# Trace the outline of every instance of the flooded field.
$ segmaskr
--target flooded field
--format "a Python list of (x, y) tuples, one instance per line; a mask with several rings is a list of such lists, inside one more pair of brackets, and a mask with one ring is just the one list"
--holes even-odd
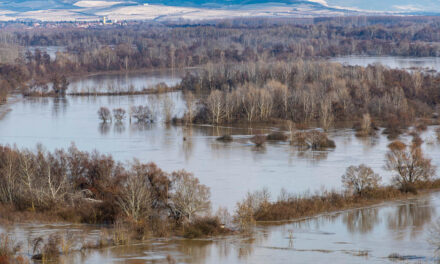
[[(210, 187), (214, 209), (218, 206), (226, 206), (232, 209), (237, 201), (243, 198), (246, 192), (258, 190), (266, 187), (276, 196), (282, 188), (295, 193), (312, 192), (323, 189), (341, 189), (341, 176), (348, 166), (364, 163), (371, 167), (382, 176), (385, 182), (389, 182), (391, 174), (383, 168), (389, 139), (382, 135), (373, 138), (363, 139), (356, 138), (352, 129), (331, 130), (329, 135), (336, 143), (336, 149), (324, 151), (299, 150), (286, 143), (269, 143), (263, 148), (257, 148), (249, 140), (252, 135), (258, 133), (267, 133), (279, 129), (275, 127), (228, 127), (196, 126), (188, 127), (164, 125), (160, 120), (163, 102), (168, 96), (174, 103), (174, 114), (179, 117), (183, 114), (185, 107), (181, 93), (169, 93), (171, 94), (135, 96), (118, 96), (47, 98), (28, 98), (20, 100), (10, 106), (11, 110), (0, 122), (0, 144), (15, 144), (19, 147), (34, 148), (39, 143), (51, 150), (58, 148), (67, 148), (74, 142), (80, 150), (97, 150), (103, 153), (110, 153), (119, 161), (129, 161), (135, 158), (145, 162), (154, 162), (167, 171), (185, 169), (195, 174), (202, 183)], [(97, 111), (101, 106), (127, 109), (137, 105), (148, 105), (157, 112), (158, 122), (153, 124), (140, 124), (126, 119), (122, 124), (113, 123), (103, 124), (98, 120)], [(440, 165), (440, 148), (432, 127), (420, 136), (425, 140), (424, 148), (428, 156), (432, 158), (435, 165)], [(228, 143), (219, 142), (215, 138), (225, 134), (232, 134), (235, 138), (234, 142)], [(404, 141), (411, 138), (403, 136)]]
[(337, 62), (346, 65), (350, 65), (366, 67), (373, 64), (381, 64), (390, 68), (401, 69), (410, 69), (419, 68), (423, 70), (434, 70), (438, 71), (440, 68), (440, 58), (436, 57), (404, 57), (382, 56), (384, 57), (376, 56), (360, 56), (355, 55), (351, 56), (345, 56), (332, 58), (328, 59), (333, 62)]
[[(61, 263), (169, 263), (168, 260), (173, 259), (180, 263), (289, 263), (293, 260), (300, 263), (316, 263), (324, 259), (338, 263), (396, 263), (389, 255), (398, 254), (405, 259), (404, 263), (438, 263), (435, 245), (428, 242), (435, 237), (430, 230), (436, 222), (440, 208), (440, 195), (439, 193), (405, 201), (388, 202), (377, 206), (340, 212), (275, 226), (258, 225), (253, 236), (236, 235), (212, 240), (187, 240), (175, 238), (165, 239), (154, 239), (128, 246), (121, 246), (98, 250), (73, 253), (61, 258)], [(26, 243), (36, 237), (58, 232), (62, 234), (68, 232), (77, 236), (82, 232), (82, 241), (97, 239), (101, 231), (97, 226), (69, 225), (18, 224), (0, 231), (8, 233), (19, 241), (23, 241), (24, 247), (22, 254), (29, 255), (30, 249), (26, 249)]]
[[(67, 148), (73, 143), (81, 150), (97, 150), (123, 162), (136, 158), (144, 162), (154, 162), (168, 172), (181, 169), (190, 171), (211, 189), (211, 198), (214, 211), (220, 206), (225, 206), (231, 211), (247, 192), (268, 188), (274, 201), (282, 188), (297, 194), (333, 189), (341, 190), (341, 176), (348, 166), (364, 163), (381, 175), (384, 183), (389, 183), (393, 175), (384, 169), (387, 146), (390, 142), (384, 135), (363, 139), (356, 138), (352, 129), (332, 129), (328, 136), (336, 142), (336, 149), (324, 151), (299, 150), (286, 143), (269, 143), (258, 149), (250, 140), (252, 135), (262, 133), (266, 134), (284, 128), (268, 126), (226, 126), (220, 127), (195, 125), (190, 127), (166, 125), (162, 122), (164, 103), (172, 101), (174, 116), (182, 116), (185, 111), (185, 103), (181, 92), (156, 95), (47, 98), (12, 98), (10, 104), (2, 106), (2, 110), (11, 109), (0, 121), (0, 144), (15, 145), (20, 148), (35, 148), (39, 142), (48, 149)], [(164, 240), (152, 240), (141, 244), (73, 254), (63, 257), (64, 263), (166, 263), (168, 254), (180, 263), (288, 263), (293, 259), (305, 263), (316, 262), (325, 258), (336, 263), (384, 263), (392, 261), (387, 257), (394, 252), (414, 260), (435, 262), (434, 246), (428, 243), (432, 223), (436, 222), (440, 205), (440, 194), (434, 194), (407, 201), (396, 201), (374, 207), (348, 211), (275, 226), (258, 226), (255, 234), (251, 237), (234, 236), (209, 240), (186, 240), (175, 238)], [(159, 74), (148, 75), (137, 73), (125, 75), (99, 75), (71, 81), (71, 88), (80, 91), (106, 89), (112, 86), (117, 87), (143, 89), (162, 82), (172, 86), (180, 81), (179, 75)], [(101, 227), (78, 225), (56, 225), (16, 224), (11, 227), (0, 228), (0, 232), (7, 232), (20, 241), (26, 242), (33, 237), (69, 230), (73, 232), (87, 234), (87, 239), (92, 239), (99, 234)], [(150, 124), (140, 124), (128, 119), (121, 123), (101, 123), (96, 113), (100, 107), (129, 109), (139, 105), (148, 105), (157, 116), (157, 122)], [(440, 167), (440, 144), (437, 140), (434, 131), (435, 127), (430, 127), (420, 135), (424, 141), (423, 149), (435, 166)], [(216, 138), (225, 134), (231, 134), (235, 140), (230, 143), (218, 142)], [(406, 134), (400, 138), (407, 142), (412, 138)], [(395, 62), (398, 67), (404, 67), (402, 62)], [(391, 60), (384, 64), (394, 67)], [(430, 67), (426, 62), (422, 67)]]
[(55, 60), (56, 58), (56, 53), (59, 52), (64, 52), (66, 49), (66, 47), (62, 46), (28, 46), (30, 47), (26, 47), (22, 48), (26, 51), (29, 51), (33, 53), (38, 49), (39, 50), (42, 52), (46, 52), (50, 57), (51, 60)]
[(140, 72), (136, 73), (114, 74), (102, 74), (92, 75), (87, 77), (75, 78), (70, 81), (69, 92), (76, 93), (112, 92), (142, 91), (143, 90), (152, 88), (159, 84), (164, 84), (170, 87), (178, 84), (185, 73), (185, 71), (155, 70), (157, 71)]

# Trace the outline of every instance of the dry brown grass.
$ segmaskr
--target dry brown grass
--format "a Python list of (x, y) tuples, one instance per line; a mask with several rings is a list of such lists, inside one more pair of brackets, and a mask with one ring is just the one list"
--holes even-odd
[(329, 139), (326, 133), (314, 130), (313, 131), (309, 131), (297, 132), (292, 136), (292, 139), (291, 144), (302, 148), (309, 148), (313, 150), (321, 150), (331, 148), (335, 148), (336, 146), (334, 141)]
[(202, 217), (197, 219), (184, 228), (184, 232), (183, 236), (186, 238), (194, 238), (209, 237), (221, 235), (230, 233), (231, 231), (224, 226), (217, 217)]
[[(282, 198), (275, 202), (267, 202), (260, 206), (255, 210), (253, 216), (256, 221), (279, 221), (290, 220), (314, 216), (318, 214), (343, 210), (376, 204), (384, 201), (388, 201), (396, 199), (401, 199), (414, 196), (414, 194), (408, 193), (391, 186), (385, 186), (367, 190), (362, 196), (349, 193), (342, 193), (334, 191), (326, 191), (321, 194), (309, 195), (300, 195), (284, 194)], [(439, 179), (427, 182), (420, 182), (415, 186), (419, 191), (419, 193), (425, 193), (440, 188), (440, 181)]]

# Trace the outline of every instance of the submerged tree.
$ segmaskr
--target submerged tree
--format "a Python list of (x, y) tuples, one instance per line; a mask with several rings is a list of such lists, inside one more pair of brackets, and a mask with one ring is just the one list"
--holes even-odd
[(125, 119), (126, 110), (125, 112), (125, 110), (121, 108), (116, 108), (118, 109), (113, 109), (113, 113), (114, 119), (118, 122), (120, 122)]
[(98, 111), (98, 116), (100, 120), (104, 123), (110, 122), (112, 120), (111, 113), (109, 109), (105, 107), (101, 107)]
[(68, 88), (69, 84), (65, 75), (59, 76), (61, 75), (55, 74), (52, 78), (53, 89), (56, 95), (60, 95), (61, 96), (65, 95), (66, 92)]
[(131, 117), (135, 118), (137, 121), (138, 122), (148, 122), (152, 123), (154, 121), (154, 117), (152, 112), (148, 106), (135, 106), (131, 108)]
[(386, 169), (395, 172), (395, 175), (393, 179), (400, 189), (404, 191), (415, 191), (415, 184), (429, 180), (435, 175), (435, 166), (431, 165), (431, 160), (424, 157), (420, 144), (414, 143), (409, 146), (400, 141), (396, 141), (389, 144), (389, 150), (386, 156)]

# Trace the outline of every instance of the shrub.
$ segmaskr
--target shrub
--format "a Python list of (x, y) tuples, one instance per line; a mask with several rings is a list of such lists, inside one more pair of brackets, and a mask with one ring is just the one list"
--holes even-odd
[(417, 132), (418, 131), (426, 131), (427, 129), (427, 124), (424, 122), (422, 122), (416, 125)]
[(251, 142), (255, 144), (258, 147), (262, 147), (266, 141), (266, 137), (262, 135), (256, 135), (251, 138)]
[(21, 248), (21, 244), (16, 244), (8, 235), (4, 234), (0, 234), (0, 264), (19, 263), (21, 262), (16, 261), (20, 259), (15, 255), (20, 251)]
[(267, 140), (272, 141), (286, 141), (288, 138), (288, 136), (282, 132), (275, 132), (273, 133), (272, 133), (267, 136)]
[(250, 231), (257, 221), (255, 217), (258, 212), (262, 211), (266, 211), (266, 208), (270, 205), (269, 198), (270, 200), (270, 195), (266, 188), (262, 190), (251, 193), (248, 193), (246, 197), (243, 201), (237, 203), (237, 204), (234, 216), (234, 221), (238, 226), (241, 231), (246, 232)]
[(197, 238), (210, 236), (214, 236), (226, 233), (229, 231), (222, 224), (217, 217), (202, 217), (204, 218), (199, 218), (195, 219), (192, 223), (185, 227), (184, 237), (187, 238)]
[(328, 138), (326, 133), (314, 130), (315, 131), (302, 132), (298, 132), (292, 137), (292, 141), (291, 144), (302, 147), (310, 148), (313, 150), (320, 150), (328, 148), (335, 148), (336, 146), (334, 141), (329, 139)]
[(56, 261), (59, 257), (60, 255), (60, 251), (59, 247), (61, 239), (61, 237), (57, 234), (53, 234), (48, 237), (46, 241), (44, 241), (44, 239), (40, 237), (35, 238), (32, 242), (33, 252), (32, 260), (42, 261), (43, 263), (48, 262), (46, 261), (52, 262)]
[(385, 121), (385, 125), (384, 123), (385, 128), (383, 132), (384, 134), (388, 135), (388, 138), (393, 139), (398, 137), (402, 132), (401, 125), (402, 127), (401, 122), (397, 116), (395, 115), (389, 115)]
[(367, 113), (362, 116), (362, 119), (360, 123), (356, 125), (356, 136), (359, 137), (364, 137), (371, 136), (375, 135), (376, 131), (375, 132), (375, 127), (371, 119), (371, 118), (370, 114)]
[(234, 216), (234, 221), (242, 232), (246, 232), (250, 231), (253, 226), (254, 226), (256, 222), (254, 214), (255, 214), (254, 209), (250, 203), (246, 200), (245, 201), (237, 203), (237, 204)]
[(222, 136), (217, 138), (216, 140), (218, 141), (227, 142), (231, 142), (233, 141), (233, 137), (230, 135), (224, 135)]

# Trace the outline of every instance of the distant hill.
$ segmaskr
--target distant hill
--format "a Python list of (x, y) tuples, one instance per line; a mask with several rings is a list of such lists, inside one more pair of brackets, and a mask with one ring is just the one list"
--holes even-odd
[(301, 0), (34, 0), (0, 0), (0, 20), (24, 19), (28, 18), (42, 20), (69, 20), (93, 18), (104, 16), (120, 19), (210, 19), (215, 18), (265, 16), (273, 17), (284, 16), (303, 16), (303, 17), (385, 13), (390, 14), (437, 14), (440, 10), (440, 0), (434, 0)]

